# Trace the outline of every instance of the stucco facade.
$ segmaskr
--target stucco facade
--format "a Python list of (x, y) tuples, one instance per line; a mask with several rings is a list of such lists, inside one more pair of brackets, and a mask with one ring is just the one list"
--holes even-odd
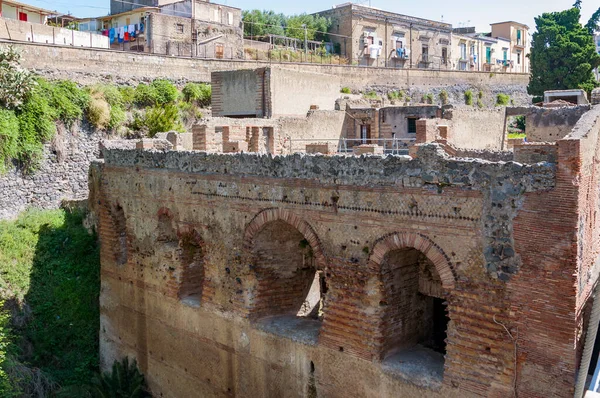
[(491, 24), (492, 29), (491, 36), (494, 38), (500, 38), (507, 39), (510, 43), (510, 45), (507, 59), (510, 60), (509, 71), (519, 73), (529, 73), (529, 58), (525, 57), (530, 53), (531, 46), (528, 26), (514, 21), (509, 21), (507, 22), (503, 22)]
[(448, 61), (451, 56), (451, 35), (452, 27), (448, 24), (389, 12), (362, 5), (348, 3), (317, 13), (322, 16), (331, 18), (332, 22), (330, 29), (331, 40), (339, 46), (342, 55), (350, 58), (353, 65), (406, 68), (417, 68), (450, 69)]

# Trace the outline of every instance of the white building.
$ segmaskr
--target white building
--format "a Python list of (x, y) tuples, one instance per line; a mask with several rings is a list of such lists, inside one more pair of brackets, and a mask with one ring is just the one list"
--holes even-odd
[(11, 0), (0, 0), (0, 17), (10, 19), (33, 23), (46, 24), (49, 15), (56, 14), (56, 12)]

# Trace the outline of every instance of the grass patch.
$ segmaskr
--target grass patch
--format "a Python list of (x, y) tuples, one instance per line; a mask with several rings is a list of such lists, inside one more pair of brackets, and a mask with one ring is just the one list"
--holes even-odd
[[(35, 380), (28, 380), (28, 371), (14, 370), (15, 362), (28, 369), (38, 369), (56, 385), (64, 386), (87, 383), (98, 370), (99, 305), (99, 250), (95, 237), (88, 234), (82, 225), (82, 215), (61, 210), (44, 211), (33, 210), (23, 213), (16, 221), (0, 221), (0, 296), (11, 310), (13, 319), (6, 351), (15, 355), (15, 361), (5, 361), (1, 366), (3, 371), (10, 375), (18, 374), (20, 379), (11, 381), (14, 389), (26, 396)], [(0, 335), (7, 333), (6, 326), (0, 331)]]
[(509, 133), (508, 136), (509, 139), (515, 139), (526, 138), (526, 133)]

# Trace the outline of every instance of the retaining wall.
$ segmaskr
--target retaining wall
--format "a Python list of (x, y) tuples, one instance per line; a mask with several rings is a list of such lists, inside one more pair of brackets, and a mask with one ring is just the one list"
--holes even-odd
[[(112, 50), (77, 48), (27, 43), (9, 42), (23, 51), (23, 65), (43, 73), (65, 78), (70, 78), (84, 82), (110, 77), (124, 79), (151, 79), (161, 77), (177, 80), (182, 79), (197, 81), (210, 82), (212, 71), (245, 69), (268, 66), (269, 62), (259, 61), (237, 60), (199, 59), (125, 52)], [(529, 76), (525, 74), (512, 74), (502, 73), (424, 70), (362, 67), (354, 66), (286, 63), (281, 65), (288, 69), (307, 72), (328, 74), (338, 76), (344, 86), (357, 89), (375, 85), (388, 85), (407, 88), (414, 86), (431, 87), (444, 87), (458, 84), (478, 86), (501, 85), (524, 88), (528, 83)]]

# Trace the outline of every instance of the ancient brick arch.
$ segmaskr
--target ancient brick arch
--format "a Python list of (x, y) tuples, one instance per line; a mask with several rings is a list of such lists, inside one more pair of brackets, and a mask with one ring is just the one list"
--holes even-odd
[(261, 211), (254, 217), (245, 230), (244, 241), (244, 246), (246, 250), (252, 250), (254, 239), (267, 224), (276, 221), (282, 221), (292, 226), (302, 234), (310, 246), (314, 255), (317, 268), (322, 269), (326, 267), (327, 261), (320, 241), (313, 228), (305, 221), (293, 213), (285, 209), (277, 208), (269, 208)]
[(449, 257), (443, 252), (439, 246), (428, 237), (422, 234), (413, 232), (393, 232), (379, 239), (375, 244), (369, 259), (369, 267), (375, 270), (379, 270), (386, 255), (393, 250), (409, 248), (413, 248), (418, 250), (426, 256), (434, 265), (441, 279), (443, 288), (449, 290), (455, 288), (456, 274), (451, 264)]

